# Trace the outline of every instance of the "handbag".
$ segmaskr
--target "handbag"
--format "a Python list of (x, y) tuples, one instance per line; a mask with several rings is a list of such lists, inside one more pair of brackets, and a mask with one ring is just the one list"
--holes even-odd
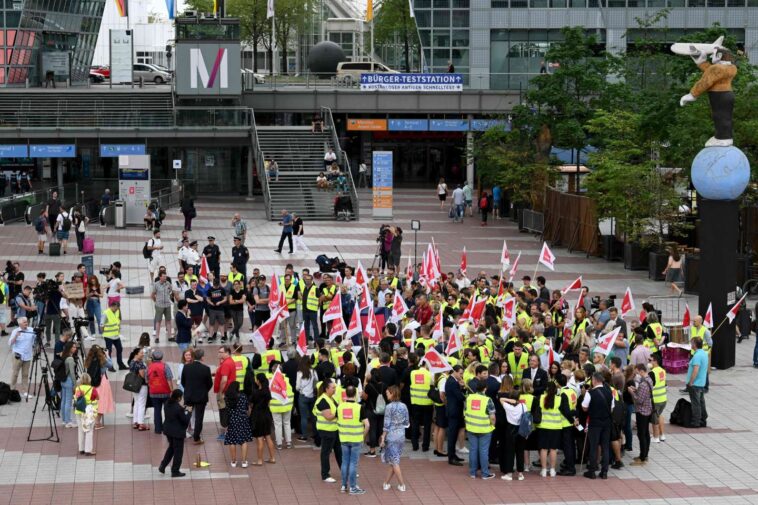
[(77, 226), (77, 231), (81, 233), (85, 233), (86, 231), (84, 220), (82, 219), (79, 223), (78, 228)]
[(229, 412), (228, 408), (224, 407), (224, 408), (219, 409), (219, 421), (222, 427), (227, 428), (229, 424)]
[(144, 379), (136, 372), (131, 371), (127, 373), (124, 379), (123, 385), (123, 389), (130, 392), (135, 393), (139, 393), (141, 389), (144, 384)]

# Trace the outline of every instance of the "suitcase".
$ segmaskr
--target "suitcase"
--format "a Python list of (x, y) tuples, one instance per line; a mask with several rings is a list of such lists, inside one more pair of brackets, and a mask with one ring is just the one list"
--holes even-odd
[(88, 237), (83, 239), (83, 244), (82, 253), (85, 254), (93, 254), (95, 251), (95, 246), (94, 239)]
[(132, 287), (127, 286), (125, 289), (126, 293), (130, 295), (135, 294), (143, 294), (144, 292), (144, 286), (130, 286)]
[(60, 256), (61, 254), (61, 244), (58, 242), (54, 243), (50, 243), (49, 246), (49, 256)]

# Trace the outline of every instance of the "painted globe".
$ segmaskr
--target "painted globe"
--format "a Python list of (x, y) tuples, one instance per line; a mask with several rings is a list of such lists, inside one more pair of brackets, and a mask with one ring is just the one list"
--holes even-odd
[(329, 41), (322, 41), (313, 46), (309, 53), (308, 60), (308, 64), (310, 71), (320, 77), (327, 77), (335, 73), (339, 62), (347, 61), (345, 54), (341, 47), (336, 43)]
[(743, 152), (734, 146), (728, 147), (707, 147), (701, 150), (693, 160), (691, 174), (692, 182), (698, 192), (702, 197), (713, 200), (733, 200), (739, 197), (748, 185), (750, 178), (750, 168), (748, 159)]

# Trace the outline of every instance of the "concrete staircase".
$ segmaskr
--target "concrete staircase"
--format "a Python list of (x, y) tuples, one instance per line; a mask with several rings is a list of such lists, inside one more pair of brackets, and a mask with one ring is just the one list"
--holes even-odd
[[(322, 133), (311, 133), (310, 127), (288, 126), (256, 126), (260, 152), (265, 160), (275, 159), (279, 168), (278, 181), (275, 177), (268, 181), (269, 197), (269, 218), (273, 220), (279, 219), (281, 210), (285, 209), (296, 212), (305, 219), (314, 220), (334, 220), (334, 200), (338, 193), (336, 189), (325, 191), (319, 190), (316, 186), (316, 178), (324, 169), (323, 157), (329, 147), (339, 153), (339, 147), (333, 144), (331, 132), (327, 130)], [(352, 179), (348, 177), (348, 194), (352, 194)], [(357, 213), (357, 200), (352, 206)]]

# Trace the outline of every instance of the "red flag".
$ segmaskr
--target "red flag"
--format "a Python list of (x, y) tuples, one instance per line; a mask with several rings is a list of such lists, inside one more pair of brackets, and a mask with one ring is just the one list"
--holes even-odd
[(734, 306), (728, 311), (726, 316), (731, 324), (737, 316), (740, 309), (741, 304), (746, 298), (748, 293), (746, 292)]
[(252, 336), (252, 338), (254, 345), (259, 352), (263, 352), (268, 349), (269, 343), (273, 337), (274, 331), (277, 323), (280, 317), (281, 309), (276, 309), (271, 315), (269, 319), (263, 323), (260, 327), (256, 329)]
[(434, 340), (440, 341), (440, 340), (444, 334), (444, 329), (442, 313), (440, 312), (436, 316), (434, 329), (432, 333), (431, 338), (436, 339)]
[(362, 311), (370, 306), (369, 295), (369, 289), (368, 284), (364, 284), (360, 286), (361, 290), (359, 297), (359, 309)]
[(302, 357), (307, 355), (307, 344), (306, 333), (304, 328), (304, 324), (301, 323), (300, 331), (298, 337), (297, 345), (297, 349), (298, 354)]
[(343, 280), (341, 275), (339, 271), (336, 273), (335, 282), (336, 284), (341, 285)]
[(516, 297), (509, 297), (504, 301), (503, 308), (503, 320), (509, 322), (512, 326), (515, 322), (516, 318)]
[(382, 335), (373, 308), (374, 307), (370, 305), (368, 314), (366, 331), (369, 336), (369, 345), (377, 345), (380, 343)]
[(441, 267), (441, 263), (438, 249), (437, 248), (433, 237), (431, 237), (431, 243), (432, 249), (434, 253), (434, 264), (436, 271), (440, 276), (442, 271)]
[(521, 251), (519, 251), (518, 255), (511, 268), (509, 274), (509, 281), (513, 281), (512, 280), (515, 276), (516, 275), (521, 254)]
[(281, 373), (281, 368), (278, 366), (270, 381), (269, 386), (270, 392), (272, 397), (278, 400), (285, 405), (289, 404), (292, 400), (288, 395), (286, 380), (285, 376)]
[(333, 320), (331, 327), (329, 331), (328, 340), (331, 341), (338, 335), (341, 335), (347, 332), (347, 329), (341, 316)]
[(460, 269), (461, 271), (464, 275), (466, 274), (467, 266), (467, 258), (466, 247), (464, 246), (462, 253), (460, 265)]
[(561, 356), (560, 354), (556, 354), (553, 349), (552, 342), (548, 350), (548, 366), (551, 366), (553, 362), (557, 362), (560, 363), (561, 361)]
[(486, 297), (482, 297), (482, 298), (475, 301), (471, 310), (470, 319), (475, 323), (473, 324), (478, 325), (480, 319), (483, 317), (487, 299)]
[(450, 335), (445, 352), (445, 354), (449, 356), (453, 354), (457, 351), (461, 351), (463, 348), (463, 346), (457, 331), (456, 326), (451, 329)]
[(406, 280), (409, 285), (413, 281), (414, 271), (413, 266), (411, 261), (411, 257), (409, 254), (408, 258), (408, 262), (406, 270)]
[(355, 276), (356, 284), (360, 285), (368, 283), (368, 277), (366, 273), (365, 269), (359, 259), (357, 265), (355, 272)]
[(549, 248), (546, 242), (543, 242), (543, 246), (539, 258), (539, 262), (548, 268), (552, 271), (554, 271), (554, 264), (556, 257)]
[(279, 306), (280, 294), (278, 283), (278, 276), (274, 273), (271, 278), (271, 286), (269, 296), (269, 300), (268, 304), (271, 311), (275, 310)]
[(619, 333), (620, 333), (621, 327), (619, 326), (612, 331), (606, 335), (602, 336), (598, 341), (594, 350), (594, 352), (598, 352), (607, 356), (612, 349), (615, 342)]
[(682, 327), (685, 328), (689, 327), (691, 324), (691, 316), (690, 309), (688, 305), (689, 304), (685, 304), (685, 311), (683, 317), (682, 323)]
[(710, 329), (713, 328), (713, 320), (712, 303), (709, 303), (709, 305), (704, 318), (703, 323), (704, 326)]
[(647, 316), (645, 309), (641, 309), (639, 316), (639, 321), (640, 323), (644, 323), (646, 319), (646, 314)]
[(504, 239), (504, 241), (501, 253), (501, 264), (504, 266), (510, 265), (510, 256), (506, 241)]
[(438, 351), (431, 346), (427, 351), (423, 359), (429, 366), (429, 371), (433, 374), (444, 372), (452, 369), (445, 357), (441, 355)]
[(630, 287), (627, 287), (622, 301), (621, 308), (621, 314), (623, 318), (628, 312), (635, 310), (635, 304)]
[(427, 251), (427, 279), (431, 285), (440, 275), (440, 271), (438, 267), (437, 258), (433, 247), (431, 243), (429, 243)]
[(323, 322), (326, 322), (343, 318), (341, 299), (341, 293), (338, 289), (334, 297), (333, 297), (327, 310), (323, 316)]
[(391, 319), (394, 321), (400, 321), (402, 318), (409, 310), (402, 296), (399, 291), (395, 291), (395, 294), (393, 302), (392, 313)]
[(582, 276), (579, 276), (576, 280), (569, 284), (562, 292), (564, 294), (574, 290), (578, 290), (581, 289), (582, 285)]
[(359, 335), (363, 332), (362, 327), (360, 315), (360, 309), (358, 303), (356, 302), (346, 334), (346, 338), (352, 337), (354, 335)]
[(207, 261), (207, 259), (204, 254), (201, 258), (201, 264), (199, 276), (202, 279), (208, 280), (209, 269)]

